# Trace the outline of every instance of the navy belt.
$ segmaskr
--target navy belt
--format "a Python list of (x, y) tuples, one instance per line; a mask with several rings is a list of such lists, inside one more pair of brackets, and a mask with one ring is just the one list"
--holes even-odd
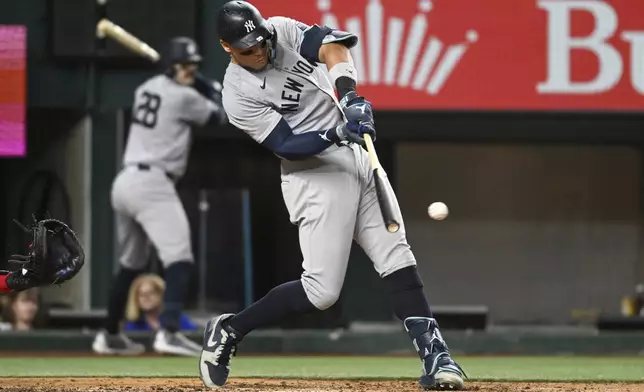
[[(135, 166), (141, 171), (149, 171), (152, 169), (151, 165), (143, 163), (139, 163)], [(168, 172), (164, 172), (165, 174), (170, 180), (175, 181), (175, 176)]]

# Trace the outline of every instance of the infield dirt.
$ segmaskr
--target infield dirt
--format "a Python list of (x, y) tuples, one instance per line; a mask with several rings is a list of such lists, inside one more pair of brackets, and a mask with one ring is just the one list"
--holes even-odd
[[(0, 392), (27, 391), (32, 392), (69, 392), (92, 391), (136, 392), (213, 391), (204, 387), (198, 378), (172, 378), (168, 379), (158, 378), (2, 378)], [(420, 392), (415, 382), (407, 381), (340, 381), (306, 380), (250, 379), (232, 379), (222, 391), (270, 392)], [(466, 391), (503, 392), (535, 392), (539, 391), (556, 392), (644, 392), (644, 384), (608, 383), (516, 383), (476, 382), (467, 384)]]

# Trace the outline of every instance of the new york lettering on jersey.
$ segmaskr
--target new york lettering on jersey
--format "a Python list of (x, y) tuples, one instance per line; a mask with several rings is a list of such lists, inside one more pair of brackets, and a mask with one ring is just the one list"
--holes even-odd
[(275, 68), (266, 72), (270, 75), (267, 83), (274, 81), (281, 84), (281, 89), (274, 95), (267, 97), (272, 104), (297, 133), (329, 128), (337, 125), (342, 119), (342, 113), (338, 106), (333, 88), (320, 66), (310, 63), (298, 53), (285, 45), (278, 45), (278, 54), (275, 60)]
[[(301, 83), (288, 75), (281, 95), (282, 101), (281, 108), (282, 112), (297, 111), (299, 107), (301, 95), (305, 86)], [(299, 61), (293, 66), (292, 71), (302, 75), (312, 75), (315, 69), (312, 65), (301, 60), (297, 60)], [(307, 82), (308, 79), (304, 78)]]

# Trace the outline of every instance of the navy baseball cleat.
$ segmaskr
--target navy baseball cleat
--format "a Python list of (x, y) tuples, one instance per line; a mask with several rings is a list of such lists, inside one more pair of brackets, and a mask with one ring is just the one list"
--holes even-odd
[(242, 337), (230, 327), (224, 324), (225, 321), (234, 316), (233, 314), (224, 314), (210, 320), (207, 324), (205, 329), (199, 367), (200, 377), (205, 386), (212, 388), (222, 387), (226, 383), (229, 373), (231, 357), (235, 355), (237, 346)]
[(421, 375), (419, 383), (422, 388), (433, 390), (461, 390), (464, 386), (464, 377), (467, 377), (464, 372), (456, 362), (451, 358), (446, 344), (442, 337), (435, 319), (423, 317), (410, 317), (404, 320), (405, 328), (411, 337), (421, 359), (422, 363), (423, 374)]

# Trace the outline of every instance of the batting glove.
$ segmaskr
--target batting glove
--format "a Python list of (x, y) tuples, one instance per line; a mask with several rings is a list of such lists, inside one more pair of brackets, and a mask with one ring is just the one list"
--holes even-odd
[(357, 95), (356, 91), (352, 91), (344, 96), (340, 102), (343, 111), (348, 122), (365, 123), (375, 124), (374, 123), (372, 104), (363, 97)]
[(335, 132), (331, 132), (330, 139), (336, 142), (342, 141), (346, 141), (350, 143), (355, 143), (364, 146), (365, 142), (363, 135), (368, 133), (374, 141), (376, 133), (373, 123), (365, 122), (348, 122), (336, 127)]

